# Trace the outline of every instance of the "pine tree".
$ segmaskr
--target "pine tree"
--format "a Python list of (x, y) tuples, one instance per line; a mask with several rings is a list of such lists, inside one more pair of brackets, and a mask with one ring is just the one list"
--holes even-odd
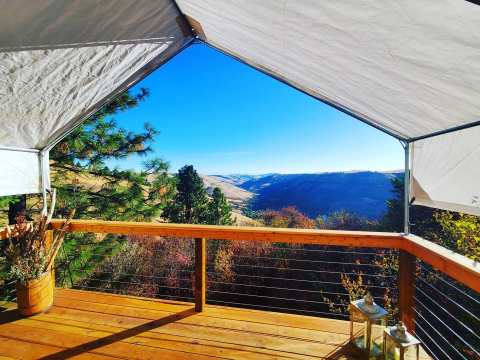
[(207, 223), (213, 225), (233, 225), (233, 220), (231, 214), (231, 207), (221, 189), (216, 186), (213, 191), (211, 200), (209, 202), (207, 209)]
[(197, 224), (206, 223), (208, 217), (207, 214), (208, 198), (207, 193), (204, 187), (203, 181), (192, 165), (186, 165), (179, 170), (176, 179), (177, 183), (176, 188), (177, 191), (174, 198), (166, 207), (163, 213), (164, 218), (171, 222), (178, 223)]
[[(152, 151), (151, 146), (158, 132), (146, 123), (142, 131), (135, 132), (124, 129), (115, 121), (114, 116), (122, 112), (135, 108), (148, 97), (148, 90), (140, 89), (138, 93), (125, 92), (88, 119), (50, 151), (52, 186), (58, 190), (56, 212), (56, 216), (66, 216), (71, 208), (76, 208), (76, 217), (110, 220), (118, 220), (149, 221), (159, 216), (164, 206), (173, 195), (175, 181), (168, 173), (168, 163), (160, 159), (155, 159), (144, 162), (142, 169), (138, 171), (117, 169), (110, 166), (110, 160), (123, 159), (131, 155), (146, 155)], [(57, 257), (56, 262), (60, 269), (68, 268), (68, 272), (57, 272), (58, 283), (64, 285), (73, 284), (89, 276), (103, 260), (103, 256), (117, 252), (125, 241), (125, 238), (113, 235), (108, 235), (100, 241), (92, 234), (68, 234), (62, 250)], [(38, 196), (29, 196), (28, 206), (42, 206)], [(13, 202), (11, 198), (3, 201), (4, 206)], [(68, 281), (63, 275), (68, 274)]]
[(0, 197), (0, 211), (6, 214), (8, 216), (4, 219), (3, 215), (0, 219), (0, 226), (4, 227), (2, 226), (9, 224), (14, 224), (17, 222), (16, 219), (18, 215), (26, 215), (28, 220), (30, 220), (26, 211), (27, 210), (26, 201), (26, 195), (19, 195), (17, 196), (8, 196)]
[(132, 155), (144, 155), (152, 152), (151, 145), (158, 132), (146, 122), (143, 131), (135, 133), (119, 127), (114, 118), (115, 115), (136, 107), (148, 97), (148, 90), (142, 89), (136, 94), (126, 92), (104, 107), (76, 129), (52, 150), (50, 154), (53, 186), (58, 189), (57, 215), (65, 215), (71, 207), (75, 207), (77, 216), (85, 218), (97, 218), (109, 220), (150, 220), (160, 214), (173, 189), (173, 180), (168, 174), (168, 163), (160, 159), (156, 159), (145, 162), (143, 167), (140, 171), (112, 169), (108, 164), (109, 160), (122, 159)]
[[(387, 211), (380, 223), (380, 229), (383, 231), (387, 231), (402, 232), (404, 229), (404, 178), (392, 178), (393, 193), (394, 197), (387, 201)], [(410, 215), (411, 231), (417, 235), (435, 241), (441, 229), (439, 224), (435, 219), (434, 215), (437, 210), (422, 206), (410, 206)]]

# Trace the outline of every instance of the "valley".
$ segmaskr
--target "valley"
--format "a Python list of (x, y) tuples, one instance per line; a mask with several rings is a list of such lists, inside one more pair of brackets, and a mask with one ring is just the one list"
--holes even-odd
[(386, 210), (387, 202), (392, 196), (392, 178), (404, 175), (401, 171), (382, 172), (364, 171), (356, 171), (352, 172), (337, 172), (302, 174), (275, 174), (253, 175), (240, 174), (230, 175), (202, 175), (203, 181), (210, 193), (216, 185), (223, 191), (236, 213), (240, 213), (247, 208), (256, 211), (270, 209), (276, 210), (289, 206), (294, 206), (311, 218), (327, 215), (335, 211), (342, 210), (371, 219), (380, 219)]

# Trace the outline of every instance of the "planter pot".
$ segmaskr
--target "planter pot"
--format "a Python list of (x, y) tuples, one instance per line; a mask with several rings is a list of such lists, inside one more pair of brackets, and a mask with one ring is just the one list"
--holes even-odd
[(17, 282), (16, 286), (17, 290), (17, 302), (19, 311), (23, 316), (28, 316), (43, 312), (49, 309), (53, 303), (54, 281), (54, 276), (52, 271), (46, 271), (40, 278), (28, 281), (25, 283), (21, 283)]

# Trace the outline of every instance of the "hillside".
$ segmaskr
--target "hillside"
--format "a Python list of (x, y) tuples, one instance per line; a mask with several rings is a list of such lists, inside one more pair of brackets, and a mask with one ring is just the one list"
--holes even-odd
[(232, 207), (237, 210), (242, 210), (254, 195), (254, 193), (240, 187), (236, 186), (235, 181), (228, 179), (230, 178), (218, 176), (200, 175), (210, 195), (215, 187), (219, 187), (225, 195)]
[[(254, 175), (208, 176), (212, 181), (224, 190), (229, 198), (231, 193), (239, 207), (242, 201), (249, 201), (252, 210), (277, 209), (287, 206), (295, 206), (310, 217), (314, 218), (320, 215), (326, 215), (337, 210), (344, 210), (373, 219), (379, 219), (386, 210), (386, 201), (392, 197), (391, 179), (402, 174), (401, 172), (380, 172), (361, 171), (357, 172), (343, 172), (308, 174), (278, 174)], [(242, 194), (242, 197), (235, 194)]]
[(209, 194), (212, 194), (214, 187), (219, 187), (225, 195), (229, 203), (232, 207), (232, 215), (235, 225), (242, 226), (257, 226), (261, 225), (259, 222), (244, 215), (242, 211), (248, 204), (255, 194), (249, 191), (235, 185), (235, 180), (230, 180), (226, 177), (204, 175), (200, 175)]

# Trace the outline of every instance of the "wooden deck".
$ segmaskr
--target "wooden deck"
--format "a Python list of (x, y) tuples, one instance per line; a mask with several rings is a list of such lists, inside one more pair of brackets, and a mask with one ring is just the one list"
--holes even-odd
[(193, 304), (180, 302), (148, 299), (75, 290), (57, 289), (54, 306), (46, 313), (27, 318), (21, 318), (17, 315), (15, 304), (6, 304), (0, 313), (0, 359), (113, 359), (198, 359), (211, 358), (236, 359), (357, 359), (348, 344), (348, 322), (329, 319), (208, 305), (203, 313), (195, 313)]

